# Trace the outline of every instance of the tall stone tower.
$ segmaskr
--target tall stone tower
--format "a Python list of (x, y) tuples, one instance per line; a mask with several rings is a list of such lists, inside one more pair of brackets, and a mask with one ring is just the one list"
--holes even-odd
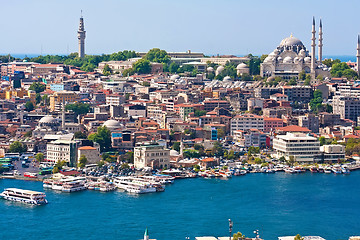
[(322, 55), (323, 39), (322, 34), (323, 36), (322, 27), (322, 20), (320, 19), (319, 31), (319, 35), (318, 50), (318, 60), (321, 64), (322, 60)]
[(315, 77), (315, 50), (316, 44), (315, 39), (316, 41), (315, 33), (316, 35), (315, 24), (315, 19), (313, 16), (312, 32), (312, 36), (311, 41), (312, 39), (311, 48), (311, 74), (314, 79)]
[(357, 48), (357, 52), (356, 56), (357, 60), (357, 72), (360, 77), (360, 65), (359, 67), (360, 61), (360, 37), (358, 34)]
[(86, 31), (84, 29), (84, 24), (82, 14), (81, 15), (80, 20), (78, 33), (79, 47), (78, 54), (79, 58), (83, 58), (85, 55), (85, 43)]

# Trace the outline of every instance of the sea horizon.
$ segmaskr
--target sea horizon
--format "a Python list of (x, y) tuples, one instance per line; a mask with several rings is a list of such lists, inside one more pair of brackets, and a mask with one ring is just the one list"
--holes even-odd
[[(342, 62), (346, 62), (350, 61), (352, 62), (356, 62), (356, 56), (354, 55), (325, 55), (324, 54), (323, 59), (338, 59), (342, 61)], [(36, 53), (30, 54), (19, 53), (13, 54), (9, 54), (13, 57), (22, 59), (26, 57), (32, 58), (34, 57), (50, 55), (54, 55), (65, 56), (70, 55), (68, 54), (61, 53), (57, 54), (40, 54)], [(248, 55), (246, 54), (232, 54), (238, 57), (242, 57)], [(96, 54), (90, 53), (90, 55), (95, 55), (112, 54), (110, 53), (102, 53)], [(204, 53), (206, 57), (207, 56), (215, 56), (218, 54), (210, 54)], [(9, 53), (0, 53), (0, 55), (8, 55)], [(252, 54), (255, 56), (261, 56), (261, 54)], [(226, 55), (228, 54), (224, 54), (222, 55)]]

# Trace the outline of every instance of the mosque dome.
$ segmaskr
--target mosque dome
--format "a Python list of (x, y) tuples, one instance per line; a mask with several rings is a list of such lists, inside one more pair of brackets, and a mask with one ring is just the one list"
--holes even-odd
[(214, 70), (214, 68), (212, 67), (208, 67), (207, 70), (209, 72), (213, 72)]
[(311, 62), (311, 58), (309, 57), (305, 57), (304, 60), (305, 63), (310, 63)]
[(300, 61), (299, 57), (295, 57), (294, 59), (294, 63), (299, 63), (299, 59)]
[(121, 123), (118, 121), (114, 120), (110, 119), (112, 120), (108, 120), (104, 122), (103, 126), (105, 126), (110, 129), (113, 129), (121, 127)]
[(50, 123), (48, 124), (53, 123), (57, 123), (58, 121), (56, 119), (49, 115), (42, 117), (39, 121), (39, 123)]
[(299, 46), (303, 47), (304, 46), (302, 42), (297, 38), (296, 38), (291, 35), (291, 36), (286, 38), (281, 41), (280, 46), (280, 47), (284, 47)]
[(220, 66), (215, 70), (220, 73), (221, 72), (225, 69), (224, 68), (223, 66)]
[(277, 59), (277, 61), (281, 62), (283, 60), (281, 56), (280, 55)]
[(171, 76), (170, 79), (171, 80), (175, 80), (180, 78), (180, 76), (176, 74), (175, 74)]
[(237, 65), (236, 69), (239, 70), (248, 68), (248, 67), (245, 63), (241, 63)]
[(292, 63), (292, 58), (289, 56), (288, 56), (284, 58), (283, 62), (286, 63)]
[(225, 76), (223, 80), (224, 81), (231, 81), (232, 80), (230, 76)]

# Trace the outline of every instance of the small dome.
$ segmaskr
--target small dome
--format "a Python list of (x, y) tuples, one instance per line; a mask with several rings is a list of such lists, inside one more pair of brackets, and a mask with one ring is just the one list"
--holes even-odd
[(310, 63), (311, 62), (311, 58), (309, 57), (305, 57), (304, 60), (305, 63)]
[(269, 62), (273, 61), (273, 58), (270, 56), (269, 56), (265, 58), (264, 61), (265, 62)]
[(238, 70), (243, 69), (247, 69), (248, 67), (245, 63), (242, 63), (238, 64), (236, 69)]
[(282, 61), (282, 57), (280, 55), (277, 59), (277, 61), (281, 62)]
[(174, 150), (170, 150), (170, 156), (179, 156), (180, 155), (178, 151)]
[(49, 115), (42, 117), (39, 121), (39, 123), (57, 123), (58, 121), (56, 119)]
[(276, 56), (278, 55), (274, 52), (271, 52), (268, 56), (268, 57), (271, 56)]
[(180, 78), (180, 76), (176, 74), (175, 74), (171, 76), (170, 79), (171, 80), (175, 80)]
[(305, 57), (306, 55), (306, 53), (304, 49), (301, 49), (299, 52), (299, 56), (301, 57)]
[(213, 72), (214, 70), (214, 68), (212, 67), (208, 67), (207, 70), (209, 72)]
[(223, 66), (219, 66), (216, 70), (217, 72), (221, 72), (225, 69), (224, 68)]
[(224, 81), (231, 81), (232, 80), (230, 76), (225, 76), (223, 80)]
[(118, 128), (121, 127), (121, 123), (118, 121), (114, 120), (110, 119), (112, 120), (108, 120), (104, 122), (103, 126), (105, 126), (110, 129)]
[(292, 58), (289, 56), (288, 56), (284, 58), (283, 62), (286, 63), (292, 63)]

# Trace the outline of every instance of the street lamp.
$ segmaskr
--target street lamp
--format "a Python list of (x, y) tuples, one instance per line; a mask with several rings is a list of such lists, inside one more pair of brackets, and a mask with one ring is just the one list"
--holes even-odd
[(233, 227), (233, 223), (231, 219), (228, 219), (229, 223), (229, 240), (231, 240), (232, 230)]

